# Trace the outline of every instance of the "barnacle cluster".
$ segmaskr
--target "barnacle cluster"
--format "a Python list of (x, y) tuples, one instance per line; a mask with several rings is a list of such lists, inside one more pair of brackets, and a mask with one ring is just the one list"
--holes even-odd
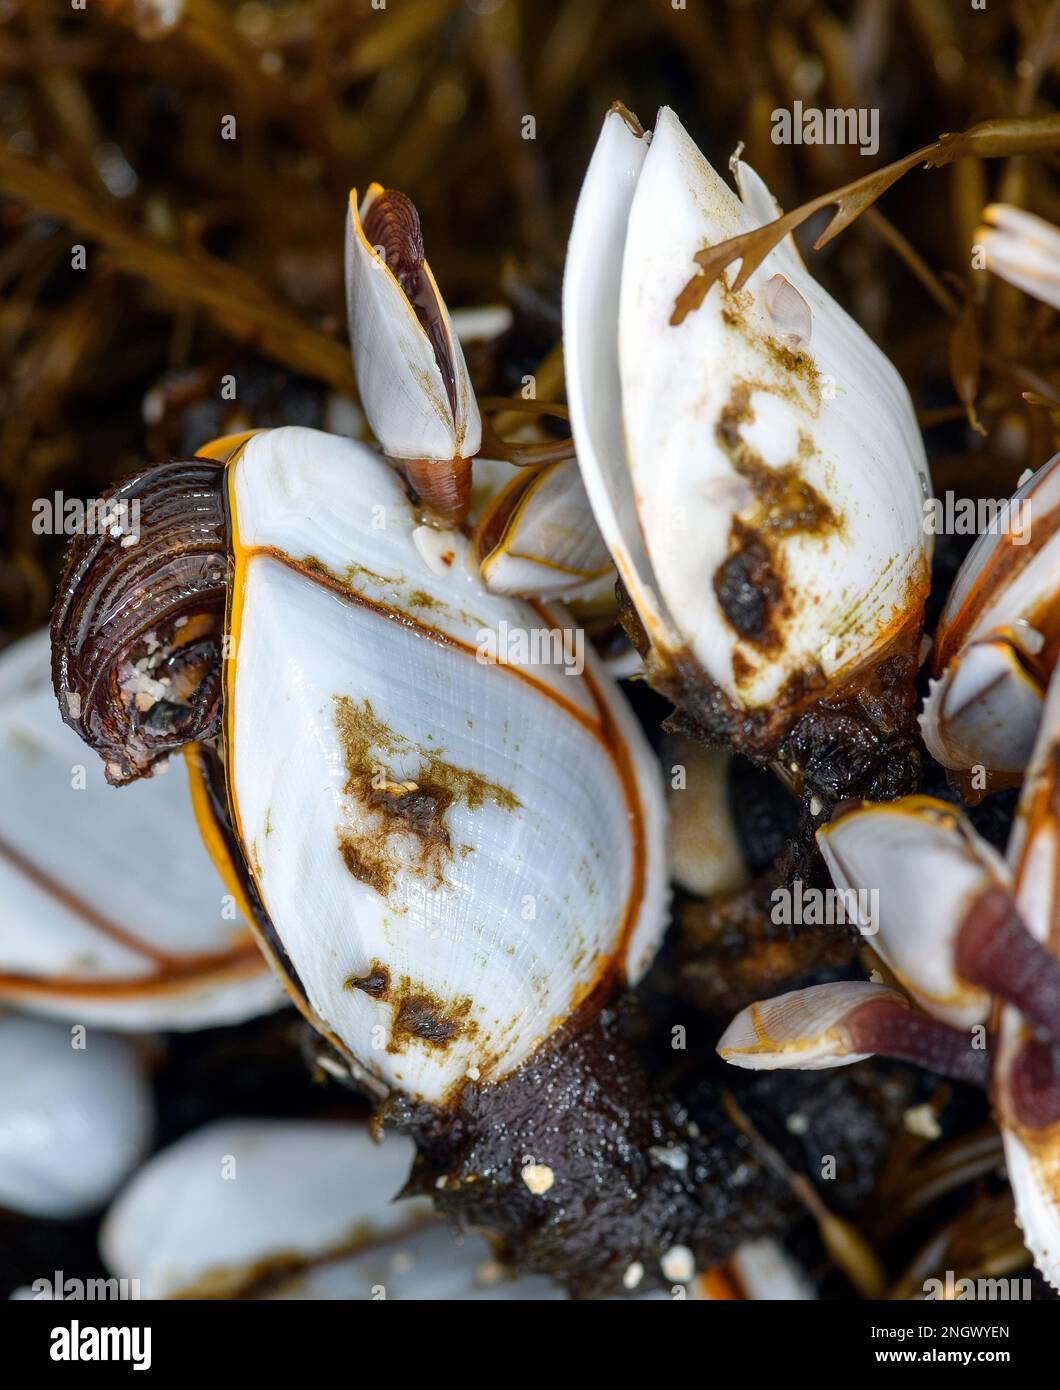
[[(0, 815), (0, 1108), (32, 1118), (0, 1154), (0, 1205), (28, 1218), (0, 1267), (29, 1284), (38, 1221), (107, 1210), (68, 1258), (161, 1297), (742, 1297), (920, 1297), (942, 1272), (1023, 1274), (1043, 1297), (1060, 1287), (1060, 698), (1056, 598), (1059, 240), (1051, 179), (1060, 121), (1050, 110), (1060, 19), (1045, 3), (953, 21), (942, 4), (913, 5), (917, 43), (900, 46), (897, 6), (624, 7), (613, 41), (642, 57), (578, 82), (604, 18), (503, 4), (422, 5), (420, 26), (303, 6), (113, 1), (89, 20), (56, 20), (14, 5), (9, 139), (0, 150), (0, 213), (11, 226), (9, 348), (23, 355), (5, 390), (11, 497), (43, 492), (13, 543), (0, 597), (22, 639), (0, 657), (0, 765), (15, 794)], [(187, 170), (158, 146), (175, 123), (211, 194), (187, 201)], [(96, 44), (146, 70), (101, 96)], [(100, 494), (69, 528), (55, 485)], [(39, 110), (19, 69), (58, 71)], [(537, 71), (524, 35), (531, 23), (552, 38)], [(242, 1174), (228, 1201), (211, 1177), (219, 1161)], [(663, 82), (649, 56), (680, 52), (679, 75)], [(54, 1155), (74, 1146), (86, 1156), (74, 1177)], [(831, 206), (812, 248), (801, 229)]]

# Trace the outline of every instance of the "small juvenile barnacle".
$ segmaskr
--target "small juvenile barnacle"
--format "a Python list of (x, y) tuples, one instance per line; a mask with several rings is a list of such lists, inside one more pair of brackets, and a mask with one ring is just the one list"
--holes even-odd
[(410, 485), (434, 517), (449, 527), (464, 521), (470, 504), (471, 462), (481, 445), (481, 420), (462, 349), (425, 256), (419, 213), (406, 194), (372, 183), (359, 205), (355, 189), (350, 195), (346, 243), (346, 291), (351, 346), (361, 402), (371, 428), (384, 453), (402, 463)]

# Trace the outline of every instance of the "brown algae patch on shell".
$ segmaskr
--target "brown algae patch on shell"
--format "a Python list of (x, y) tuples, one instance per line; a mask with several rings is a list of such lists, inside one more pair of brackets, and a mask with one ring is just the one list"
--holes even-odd
[(392, 596), (410, 607), (434, 614), (445, 615), (455, 612), (444, 600), (422, 588), (407, 591), (407, 581), (399, 576), (385, 575), (359, 564), (347, 565), (341, 574), (330, 568), (314, 556), (307, 556), (297, 561), (295, 566), (308, 575), (355, 597), (361, 596), (364, 583), (389, 591)]
[(373, 960), (367, 974), (360, 977), (352, 976), (345, 981), (345, 988), (355, 988), (377, 999), (385, 999), (389, 996), (390, 982), (390, 974), (388, 968)]
[(770, 336), (764, 343), (771, 363), (785, 376), (780, 379), (785, 382), (787, 394), (793, 399), (798, 397), (809, 406), (814, 417), (819, 414), (822, 396), (820, 373), (811, 355), (806, 351), (798, 351)]
[(841, 520), (831, 506), (802, 475), (800, 469), (814, 454), (813, 442), (804, 430), (799, 432), (796, 460), (777, 466), (768, 465), (743, 437), (742, 429), (755, 419), (751, 398), (753, 391), (778, 394), (773, 387), (744, 380), (735, 381), (728, 403), (721, 409), (715, 429), (715, 437), (736, 472), (749, 484), (755, 499), (751, 516), (745, 519), (748, 524), (775, 534), (809, 533), (820, 534), (840, 528)]
[(477, 1024), (469, 1017), (473, 1006), (471, 998), (464, 996), (447, 1000), (404, 975), (392, 986), (389, 968), (374, 959), (364, 976), (352, 976), (344, 982), (346, 988), (359, 990), (392, 1008), (392, 1019), (387, 1051), (392, 1054), (400, 1053), (412, 1041), (419, 1041), (433, 1048), (443, 1049), (459, 1038), (473, 1037), (477, 1032)]
[[(728, 402), (720, 413), (715, 428), (715, 437), (735, 472), (749, 484), (754, 500), (741, 516), (734, 517), (730, 529), (728, 556), (714, 574), (714, 590), (724, 616), (740, 637), (765, 655), (783, 649), (783, 624), (792, 614), (792, 604), (786, 590), (781, 542), (792, 535), (818, 536), (841, 529), (842, 519), (802, 474), (801, 468), (814, 453), (812, 440), (803, 430), (798, 433), (797, 459), (771, 468), (744, 439), (743, 428), (755, 420), (751, 398), (753, 390), (777, 394), (776, 387), (739, 380), (734, 385)], [(757, 669), (747, 653), (734, 653), (734, 677), (739, 685), (751, 679)], [(809, 358), (776, 344), (776, 352), (795, 362), (805, 362), (814, 370)]]
[(751, 291), (745, 288), (738, 291), (733, 288), (726, 273), (722, 273), (717, 282), (722, 303), (720, 312), (723, 320), (729, 327), (740, 329), (745, 335), (749, 333), (746, 323), (746, 317), (753, 309), (754, 297)]
[(408, 602), (414, 607), (434, 612), (438, 611), (445, 612), (447, 606), (439, 599), (422, 589), (418, 589), (411, 592), (408, 596)]
[(398, 1004), (395, 1000), (395, 1009), (388, 1051), (392, 1053), (400, 1052), (410, 1040), (417, 1039), (433, 1047), (445, 1048), (454, 1040), (476, 1030), (476, 1025), (467, 1019), (473, 1003), (469, 998), (463, 997), (448, 1004), (432, 993), (413, 993), (407, 979), (403, 978), (400, 985), (406, 992)]
[[(752, 529), (734, 518), (729, 537), (730, 554), (714, 574), (714, 589), (725, 618), (744, 640), (752, 643), (765, 653), (776, 651), (781, 645), (777, 619), (788, 616), (790, 610), (782, 579), (774, 567), (770, 550)], [(738, 649), (733, 656), (733, 669), (737, 681), (753, 674), (755, 667)]]
[(644, 128), (636, 114), (617, 99), (611, 104), (608, 114), (614, 113), (620, 116), (630, 130), (637, 138), (642, 139), (645, 134)]
[[(442, 749), (429, 751), (416, 748), (409, 739), (391, 730), (377, 715), (367, 698), (359, 705), (346, 696), (335, 696), (336, 720), (348, 775), (343, 790), (351, 802), (349, 819), (338, 827), (339, 849), (349, 873), (387, 898), (399, 873), (405, 869), (435, 889), (443, 885), (445, 865), (452, 860), (453, 847), (444, 816), (457, 801), (473, 811), (488, 800), (510, 812), (522, 806), (512, 791), (474, 772), (445, 761)], [(410, 777), (394, 771), (391, 764), (399, 759), (407, 764), (410, 758), (420, 766)]]
[[(817, 662), (808, 662), (787, 677), (776, 698), (764, 707), (741, 708), (705, 673), (691, 649), (665, 650), (654, 648), (628, 597), (620, 587), (620, 617), (634, 646), (644, 659), (649, 683), (676, 706), (664, 727), (710, 743), (728, 743), (760, 763), (778, 756), (813, 770), (813, 784), (830, 805), (845, 795), (885, 801), (915, 790), (919, 777), (919, 741), (915, 718), (915, 676), (919, 660), (920, 616), (927, 585), (927, 561), (909, 577), (906, 602), (871, 650), (838, 674), (828, 678)], [(864, 754), (853, 762), (842, 752), (856, 736)]]
[(356, 589), (354, 581), (358, 578), (363, 578), (382, 587), (390, 587), (396, 594), (402, 587), (402, 580), (398, 577), (383, 575), (364, 566), (357, 564), (348, 565), (341, 576), (313, 555), (304, 557), (297, 561), (297, 567), (308, 574), (344, 588)]
[[(486, 620), (461, 607), (454, 607), (443, 598), (420, 587), (409, 590), (406, 585), (411, 582), (399, 576), (384, 575), (360, 564), (349, 564), (340, 574), (312, 555), (297, 559), (267, 547), (259, 547), (255, 553), (268, 555), (348, 599), (382, 610), (390, 617), (407, 624), (429, 626), (425, 613), (438, 618), (460, 619), (477, 630), (488, 625)], [(456, 550), (447, 549), (438, 558), (447, 566), (453, 566)], [(389, 598), (365, 592), (373, 586), (389, 592)], [(414, 616), (409, 610), (418, 610), (418, 616)]]
[(1051, 1205), (1060, 1208), (1060, 1121), (1055, 1121), (1040, 1130), (1016, 1123), (1013, 1128), (1025, 1151), (1039, 1188)]

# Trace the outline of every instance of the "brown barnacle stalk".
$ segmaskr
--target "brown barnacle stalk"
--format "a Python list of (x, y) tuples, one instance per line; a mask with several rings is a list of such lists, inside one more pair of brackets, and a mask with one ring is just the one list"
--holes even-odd
[(980, 985), (1010, 1002), (1036, 1027), (1052, 1047), (1060, 1047), (1060, 960), (1035, 939), (1026, 927), (1010, 894), (998, 888), (986, 891), (971, 906), (956, 938), (954, 963), (958, 974), (969, 983)]
[[(660, 1255), (657, 1207), (669, 1206), (674, 1240), (715, 1263), (736, 1243), (725, 1235), (727, 1223), (744, 1219), (729, 1207), (727, 1164), (720, 1164), (720, 1183), (709, 1191), (709, 1202), (693, 1195), (686, 1171), (691, 1148), (700, 1164), (714, 1139), (694, 1143), (679, 1126), (663, 1124), (614, 1014), (608, 1012), (581, 1029), (572, 1027), (499, 1087), (465, 1087), (451, 1113), (394, 1098), (383, 1112), (389, 1123), (415, 1137), (418, 1155), (407, 1190), (431, 1196), (439, 1210), (458, 1228), (479, 1227), (499, 1235), (505, 1260), (525, 1271), (559, 1272), (576, 1294), (589, 1295), (621, 1288), (622, 1276), (634, 1261), (654, 1271)], [(685, 1171), (651, 1161), (648, 1151), (652, 1144), (684, 1161)], [(622, 1201), (623, 1190), (637, 1201)]]
[(467, 458), (455, 458), (444, 465), (429, 459), (408, 460), (404, 466), (406, 477), (411, 488), (433, 515), (448, 526), (458, 525), (467, 514), (470, 505), (472, 462)]
[(985, 1089), (989, 1081), (990, 1057), (987, 1049), (972, 1047), (968, 1034), (894, 1000), (879, 999), (871, 1001), (852, 1011), (843, 1021), (843, 1027), (852, 1047), (857, 1051), (909, 1062), (935, 1072)]
[(203, 459), (176, 459), (142, 469), (108, 491), (92, 515), (119, 518), (118, 525), (100, 525), (75, 536), (69, 545), (51, 624), (54, 687), (63, 719), (104, 759), (108, 782), (119, 785), (149, 774), (184, 744), (215, 737), (220, 727), (222, 638), (227, 568), (227, 549), (221, 466)]
[(1057, 1049), (1041, 1039), (1032, 1037), (1022, 1041), (1011, 1060), (1008, 1068), (1006, 1104), (1012, 1119), (1023, 1129), (1034, 1132), (1046, 1131), (1060, 1121), (1060, 1056)]
[(510, 1076), (493, 1086), (464, 1086), (447, 1111), (394, 1096), (380, 1111), (385, 1123), (412, 1135), (419, 1152), (405, 1193), (427, 1194), (456, 1229), (488, 1230), (498, 1242), (499, 1255), (515, 1269), (558, 1277), (575, 1297), (612, 1296), (666, 1285), (667, 1253), (679, 1249), (700, 1272), (720, 1263), (745, 1241), (783, 1229), (793, 1214), (793, 1200), (725, 1120), (712, 1084), (668, 1090), (646, 1065), (635, 1042), (639, 1004), (628, 994), (601, 1010), (589, 1006)]

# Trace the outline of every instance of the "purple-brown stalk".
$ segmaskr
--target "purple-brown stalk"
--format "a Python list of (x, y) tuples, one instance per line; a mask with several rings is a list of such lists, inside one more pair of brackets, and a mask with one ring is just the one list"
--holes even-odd
[(988, 889), (975, 901), (961, 926), (956, 942), (955, 968), (963, 979), (999, 995), (1011, 1003), (1048, 1038), (1053, 1046), (1060, 1046), (1060, 961), (1036, 940), (1026, 927), (1010, 894), (1000, 887)]
[(895, 999), (881, 998), (860, 1005), (843, 1019), (843, 1029), (855, 1051), (876, 1054), (910, 1062), (955, 1079), (985, 1088), (989, 1081), (990, 1061), (986, 1048), (974, 1048), (970, 1033), (952, 1027), (939, 1020), (913, 1010)]

